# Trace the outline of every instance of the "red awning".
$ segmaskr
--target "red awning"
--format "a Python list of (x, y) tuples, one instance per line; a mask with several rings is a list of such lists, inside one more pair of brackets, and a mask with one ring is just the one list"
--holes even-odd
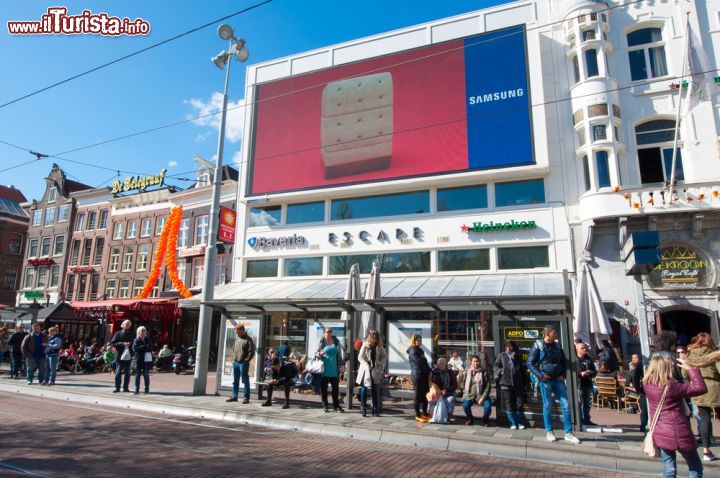
[(71, 306), (75, 309), (82, 309), (108, 307), (109, 308), (117, 305), (133, 309), (141, 308), (143, 305), (158, 304), (177, 304), (177, 298), (155, 298), (137, 299), (133, 298), (131, 299), (115, 299), (99, 301), (72, 301)]

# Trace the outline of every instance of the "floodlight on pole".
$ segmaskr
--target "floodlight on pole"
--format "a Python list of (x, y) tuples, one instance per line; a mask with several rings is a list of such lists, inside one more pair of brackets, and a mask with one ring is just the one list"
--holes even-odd
[[(212, 58), (212, 62), (226, 73), (217, 151), (217, 160), (214, 171), (214, 179), (212, 185), (212, 200), (209, 218), (209, 233), (205, 253), (205, 259), (200, 300), (200, 308), (195, 368), (193, 387), (193, 395), (206, 395), (207, 375), (213, 312), (212, 306), (206, 304), (214, 299), (215, 276), (217, 253), (217, 238), (219, 222), (220, 196), (222, 185), (222, 165), (224, 146), (231, 59), (234, 55), (240, 63), (248, 59), (249, 53), (245, 45), (245, 40), (235, 38), (233, 28), (223, 23), (218, 29), (218, 34), (221, 39), (232, 42), (228, 51), (223, 51)], [(218, 360), (221, 365), (223, 359), (219, 357)]]

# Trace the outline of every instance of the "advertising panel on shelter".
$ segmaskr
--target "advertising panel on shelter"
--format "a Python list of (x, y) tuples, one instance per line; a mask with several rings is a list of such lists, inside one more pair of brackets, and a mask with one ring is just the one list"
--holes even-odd
[(533, 164), (530, 99), (524, 26), (504, 29), (330, 68), (256, 85), (254, 133), (248, 181), (248, 194), (253, 195), (472, 170)]

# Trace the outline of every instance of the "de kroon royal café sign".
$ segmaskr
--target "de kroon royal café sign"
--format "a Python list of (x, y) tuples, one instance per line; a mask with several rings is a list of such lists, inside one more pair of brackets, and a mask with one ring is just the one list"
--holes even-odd
[(162, 169), (157, 175), (151, 176), (128, 176), (122, 182), (118, 180), (113, 180), (111, 194), (118, 194), (123, 192), (138, 191), (143, 191), (150, 186), (159, 185), (163, 185), (166, 169)]
[(652, 288), (659, 289), (705, 289), (713, 286), (715, 273), (713, 260), (702, 251), (691, 244), (679, 242), (671, 242), (660, 245), (661, 262), (651, 272), (647, 277), (647, 281)]

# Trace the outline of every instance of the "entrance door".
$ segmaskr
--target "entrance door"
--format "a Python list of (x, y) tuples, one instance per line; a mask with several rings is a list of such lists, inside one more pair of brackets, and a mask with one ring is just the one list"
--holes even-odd
[(712, 335), (711, 317), (711, 313), (703, 309), (679, 308), (660, 309), (657, 313), (656, 327), (658, 332), (662, 330), (672, 330), (676, 332), (678, 336), (678, 345), (688, 345), (692, 338), (702, 331)]

